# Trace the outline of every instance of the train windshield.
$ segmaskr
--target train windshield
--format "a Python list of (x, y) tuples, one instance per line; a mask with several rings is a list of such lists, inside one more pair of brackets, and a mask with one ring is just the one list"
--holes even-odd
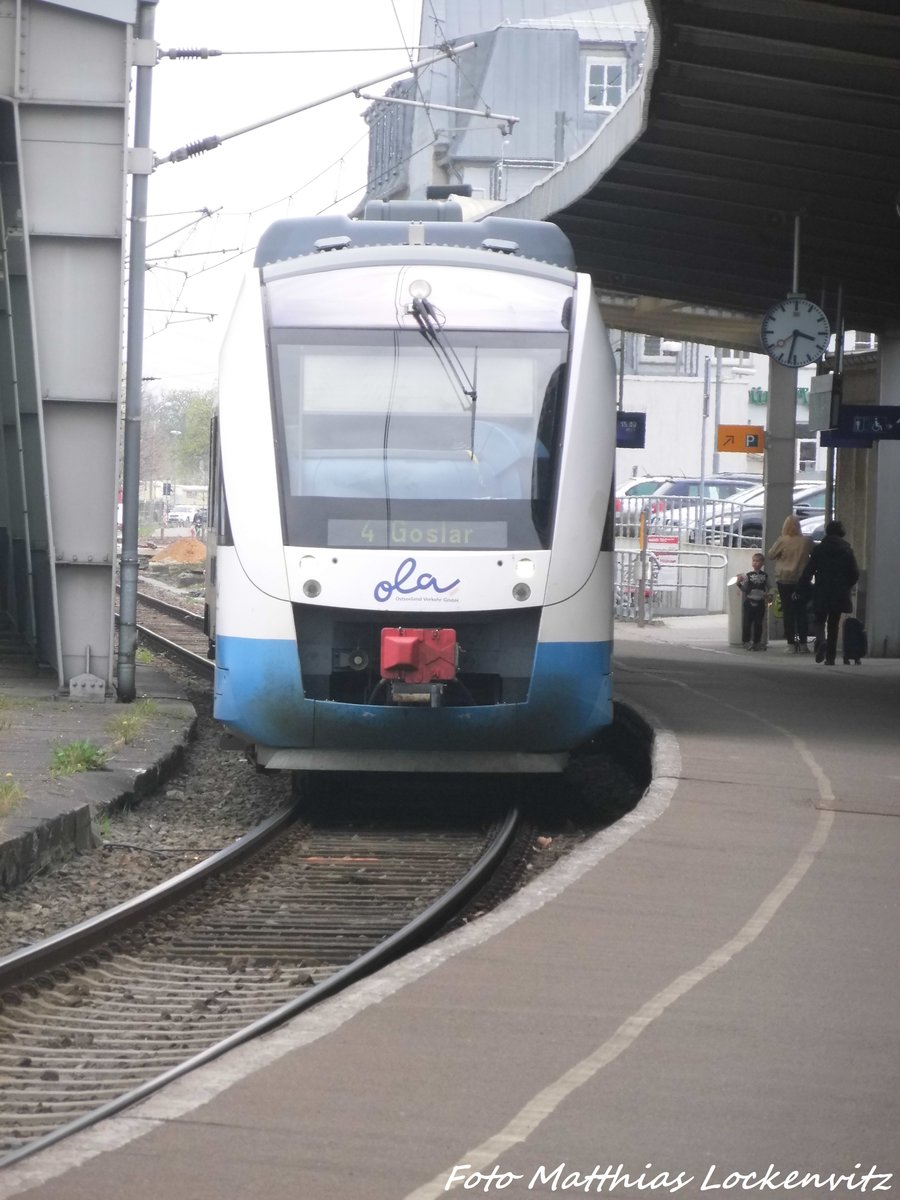
[(558, 330), (519, 332), (478, 329), (271, 329), (270, 333), (286, 537), (289, 544), (371, 548), (426, 547), (433, 549), (531, 549), (549, 545), (559, 448), (568, 337), (560, 322)]

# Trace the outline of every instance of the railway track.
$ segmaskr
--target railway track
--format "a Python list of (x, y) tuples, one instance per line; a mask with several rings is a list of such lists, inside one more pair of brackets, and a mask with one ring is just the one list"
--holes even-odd
[[(14, 1162), (142, 1099), (171, 1080), (285, 1020), (410, 949), (467, 912), (486, 910), (521, 883), (537, 830), (503, 817), (489, 836), (461, 820), (449, 828), (447, 816), (458, 796), (449, 792), (404, 794), (415, 782), (355, 779), (329, 779), (299, 793), (305, 814), (244, 868), (209, 881), (195, 900), (178, 899), (137, 931), (121, 913), (110, 930), (95, 931), (88, 948), (56, 944), (43, 962), (0, 960), (0, 1166)], [(559, 830), (574, 812), (576, 821), (608, 823), (630, 808), (640, 791), (630, 794), (604, 753), (586, 753), (578, 762), (569, 791), (556, 789), (550, 805)], [(140, 635), (210, 677), (201, 617), (139, 593)], [(469, 812), (495, 812), (505, 798), (495, 778), (484, 793), (468, 795)], [(526, 781), (509, 785), (513, 803), (536, 809)], [(393, 826), (384, 800), (397, 792)], [(431, 827), (422, 824), (425, 810), (432, 812)]]
[(0, 1149), (6, 1166), (138, 1101), (173, 1079), (286, 1020), (431, 937), (471, 902), (513, 847), (530, 844), (514, 808), (488, 829), (364, 826), (311, 828), (292, 813), (284, 813), (177, 879), (73, 929), (0, 960)]
[(150, 648), (160, 650), (175, 657), (193, 668), (204, 677), (211, 677), (214, 669), (213, 663), (208, 657), (208, 639), (204, 631), (202, 617), (167, 601), (139, 592), (137, 598), (137, 621), (140, 640)]

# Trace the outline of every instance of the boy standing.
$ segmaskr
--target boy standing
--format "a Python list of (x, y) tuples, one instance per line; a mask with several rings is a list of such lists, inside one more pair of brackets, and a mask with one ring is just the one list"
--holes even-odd
[(752, 557), (752, 565), (749, 572), (737, 575), (737, 585), (743, 596), (742, 607), (742, 638), (745, 649), (758, 651), (766, 648), (762, 642), (763, 622), (766, 610), (768, 595), (768, 575), (764, 568), (764, 555), (758, 551)]

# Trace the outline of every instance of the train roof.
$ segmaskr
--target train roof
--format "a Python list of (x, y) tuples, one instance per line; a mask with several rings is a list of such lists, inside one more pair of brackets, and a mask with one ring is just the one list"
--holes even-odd
[(556, 226), (548, 222), (488, 216), (478, 221), (463, 221), (461, 207), (452, 200), (415, 202), (379, 201), (367, 204), (363, 220), (340, 214), (278, 220), (268, 228), (258, 243), (254, 264), (258, 267), (318, 253), (361, 247), (416, 245), (471, 248), (538, 261), (575, 271), (574, 252), (567, 236)]

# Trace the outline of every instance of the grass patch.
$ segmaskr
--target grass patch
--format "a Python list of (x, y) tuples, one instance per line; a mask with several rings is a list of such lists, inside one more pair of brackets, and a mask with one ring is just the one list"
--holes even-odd
[(135, 660), (137, 664), (144, 665), (151, 665), (154, 661), (154, 656), (152, 652), (145, 647), (137, 647), (135, 654)]
[(154, 700), (146, 699), (132, 703), (128, 706), (126, 711), (110, 719), (105, 726), (108, 733), (120, 744), (131, 744), (157, 711), (157, 706)]
[(23, 706), (23, 702), (6, 697), (0, 697), (0, 730), (9, 729), (12, 724), (12, 714), (14, 710)]
[(109, 752), (88, 741), (76, 741), (55, 747), (52, 752), (51, 773), (55, 777), (74, 774), (83, 771), (100, 770), (105, 767)]
[(7, 773), (0, 781), (0, 818), (10, 814), (24, 797), (24, 792), (16, 780), (12, 777), (11, 773)]

